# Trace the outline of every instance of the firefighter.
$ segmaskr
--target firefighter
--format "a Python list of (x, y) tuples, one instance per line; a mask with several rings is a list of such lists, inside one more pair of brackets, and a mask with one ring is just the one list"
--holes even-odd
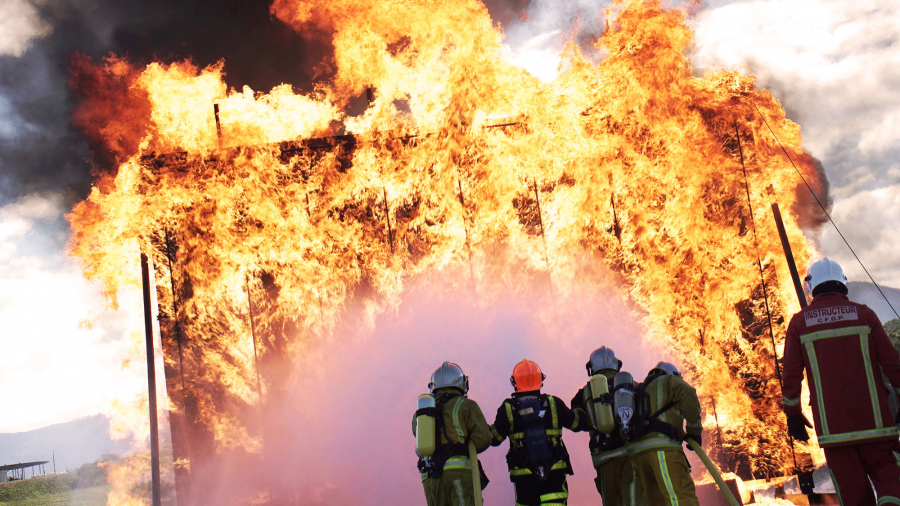
[[(433, 374), (428, 386), (435, 400), (435, 450), (430, 458), (420, 458), (418, 464), (428, 506), (475, 506), (472, 466), (469, 456), (468, 443), (472, 441), (479, 454), (491, 445), (491, 431), (483, 414), (477, 403), (466, 397), (469, 387), (469, 380), (459, 365), (445, 361)], [(487, 477), (481, 472), (482, 489), (487, 485)], [(413, 419), (413, 433), (416, 434), (416, 415)]]
[(682, 442), (688, 438), (702, 444), (701, 408), (696, 390), (687, 383), (673, 364), (661, 361), (650, 372), (639, 389), (640, 394), (637, 401), (643, 404), (636, 412), (642, 413), (637, 421), (645, 427), (640, 434), (628, 447), (639, 483), (643, 488), (647, 504), (655, 506), (699, 506), (688, 462), (682, 448)]
[(823, 449), (841, 505), (876, 505), (870, 481), (878, 495), (877, 504), (900, 504), (900, 445), (897, 426), (888, 406), (888, 389), (884, 386), (881, 371), (886, 375), (896, 392), (900, 386), (900, 355), (891, 344), (876, 314), (867, 306), (849, 301), (844, 269), (836, 262), (826, 257), (810, 266), (805, 281), (806, 291), (813, 297), (810, 305), (793, 316), (789, 325), (785, 343), (783, 400), (790, 434), (801, 442), (809, 440), (806, 427), (812, 427), (801, 411), (801, 385), (805, 368), (809, 383), (810, 401), (819, 446)]
[(597, 476), (594, 481), (598, 492), (601, 496), (604, 506), (636, 506), (644, 504), (643, 491), (638, 482), (631, 459), (627, 452), (626, 445), (615, 425), (611, 405), (611, 397), (608, 393), (600, 400), (601, 395), (593, 391), (592, 384), (596, 379), (605, 381), (607, 392), (613, 392), (613, 378), (621, 370), (622, 362), (618, 360), (613, 350), (603, 346), (592, 352), (586, 366), (588, 376), (592, 378), (572, 399), (571, 406), (582, 422), (582, 429), (588, 430), (590, 435), (589, 447)]
[(567, 407), (564, 401), (557, 397), (540, 393), (545, 376), (535, 362), (525, 359), (515, 365), (510, 380), (515, 390), (511, 397), (503, 401), (497, 412), (495, 421), (491, 428), (493, 437), (492, 446), (498, 446), (509, 436), (510, 447), (506, 457), (511, 480), (514, 485), (517, 506), (549, 506), (566, 505), (568, 497), (567, 476), (573, 474), (568, 454), (562, 439), (562, 427), (575, 431), (579, 428), (579, 416)]

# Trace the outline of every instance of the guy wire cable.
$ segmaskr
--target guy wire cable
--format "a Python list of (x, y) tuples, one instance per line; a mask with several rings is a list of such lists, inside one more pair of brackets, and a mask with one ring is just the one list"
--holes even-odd
[(896, 316), (900, 319), (900, 313), (895, 309), (878, 284), (869, 272), (851, 246), (811, 187), (791, 158), (764, 116), (755, 104), (752, 104), (761, 118), (764, 122), (800, 177), (826, 216), (863, 269)]

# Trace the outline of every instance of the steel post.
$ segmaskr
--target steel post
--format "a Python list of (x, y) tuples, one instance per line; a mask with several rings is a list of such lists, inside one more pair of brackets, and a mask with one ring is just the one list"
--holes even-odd
[(147, 256), (142, 252), (140, 256), (142, 276), (143, 299), (148, 377), (149, 410), (150, 418), (150, 437), (152, 502), (152, 506), (160, 506), (160, 476), (159, 441), (157, 411), (156, 380), (155, 375), (155, 354), (153, 340), (152, 317), (149, 274), (149, 264)]

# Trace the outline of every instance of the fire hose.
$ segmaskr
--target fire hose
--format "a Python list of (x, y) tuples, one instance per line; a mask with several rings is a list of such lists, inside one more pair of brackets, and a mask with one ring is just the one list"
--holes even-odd
[(693, 449), (706, 467), (714, 479), (718, 487), (728, 502), (730, 506), (741, 506), (741, 504), (735, 497), (730, 489), (728, 488), (721, 475), (700, 445), (694, 440), (690, 438), (686, 440), (691, 449)]
[[(483, 506), (480, 465), (478, 461), (476, 448), (474, 442), (470, 440), (468, 444), (469, 456), (471, 466), (472, 474), (473, 487), (475, 499), (475, 506)], [(735, 504), (732, 506), (740, 506)]]

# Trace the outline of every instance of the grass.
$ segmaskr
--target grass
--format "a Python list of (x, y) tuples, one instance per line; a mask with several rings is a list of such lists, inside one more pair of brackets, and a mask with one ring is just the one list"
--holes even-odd
[(74, 473), (59, 474), (32, 478), (19, 481), (0, 484), (0, 506), (105, 506), (108, 492), (110, 488), (105, 482), (105, 477), (101, 474), (97, 475), (94, 464), (87, 464)]
[(72, 490), (44, 495), (33, 496), (29, 498), (19, 499), (11, 501), (0, 501), (0, 506), (106, 506), (109, 486), (100, 486), (87, 489)]

